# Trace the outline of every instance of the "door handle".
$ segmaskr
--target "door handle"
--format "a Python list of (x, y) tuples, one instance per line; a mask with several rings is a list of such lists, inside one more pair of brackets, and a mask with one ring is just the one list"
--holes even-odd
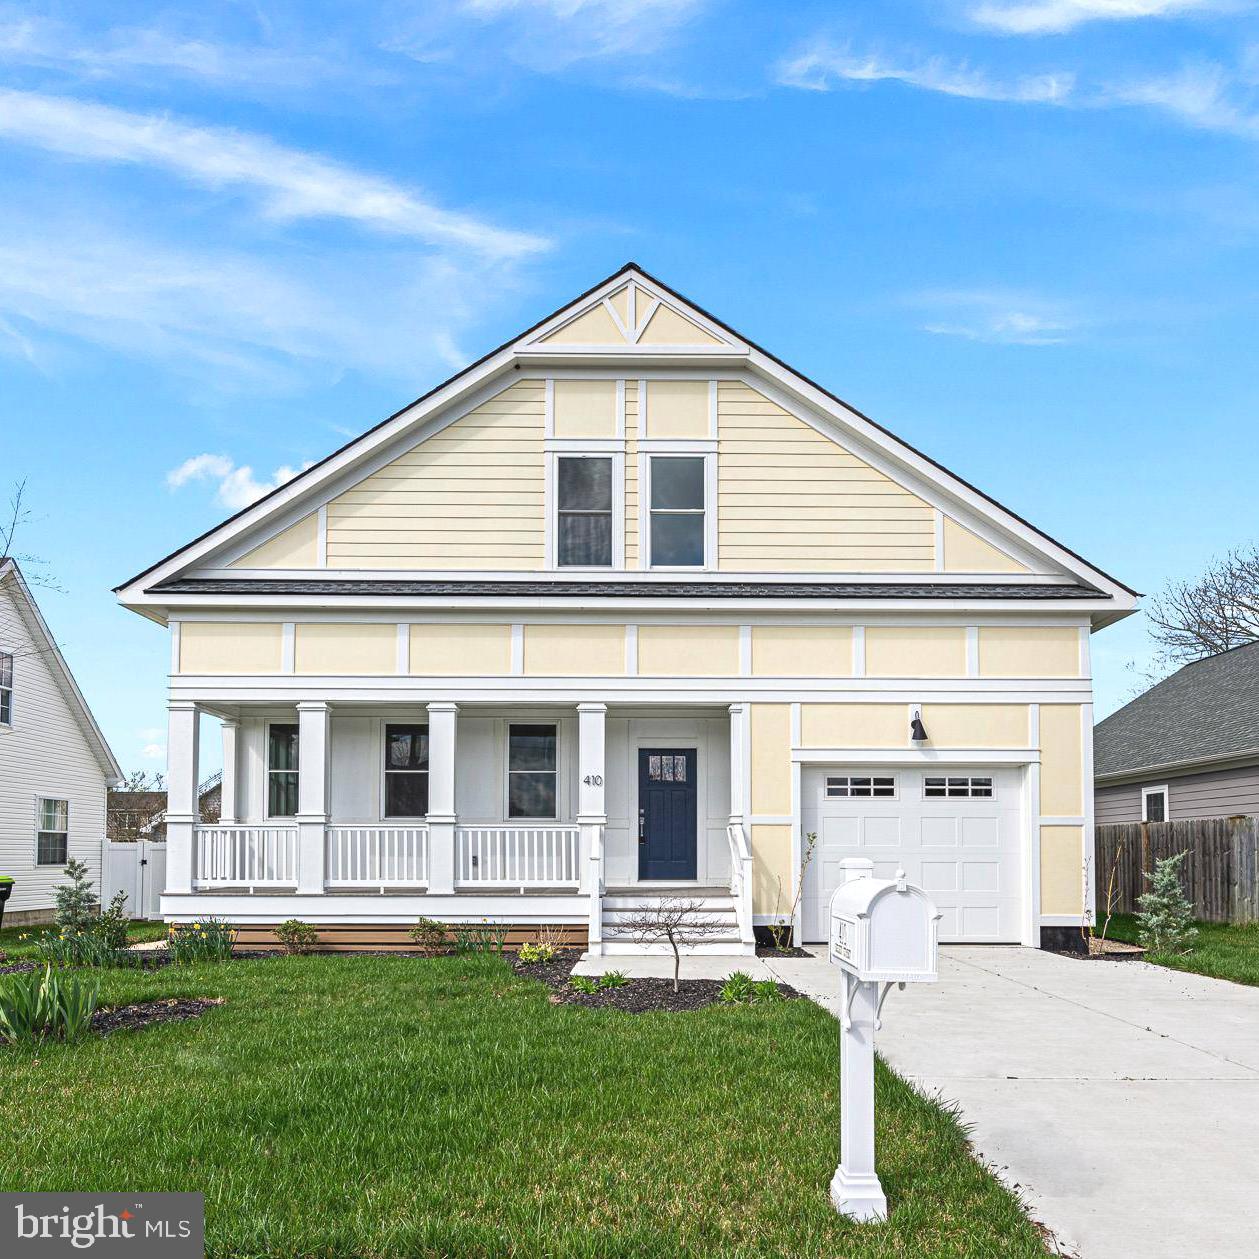
[(645, 843), (645, 810), (640, 807), (638, 814), (638, 843)]

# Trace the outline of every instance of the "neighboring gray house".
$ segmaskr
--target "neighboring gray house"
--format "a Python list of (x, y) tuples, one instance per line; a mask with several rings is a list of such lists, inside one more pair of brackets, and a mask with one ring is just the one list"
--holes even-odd
[(1099, 824), (1259, 814), (1259, 645), (1257, 641), (1187, 665), (1098, 724), (1094, 732), (1095, 820)]

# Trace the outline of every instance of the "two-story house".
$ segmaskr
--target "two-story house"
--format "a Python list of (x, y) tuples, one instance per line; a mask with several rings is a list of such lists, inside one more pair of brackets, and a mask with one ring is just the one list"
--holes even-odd
[[(594, 953), (632, 950), (616, 923), (627, 907), (682, 888), (728, 920), (728, 933), (708, 949), (750, 951), (755, 927), (791, 916), (809, 834), (817, 835), (794, 925), (803, 940), (824, 938), (826, 905), (844, 855), (868, 855), (882, 874), (902, 868), (940, 904), (943, 940), (1070, 943), (1092, 901), (1090, 632), (1133, 611), (1134, 593), (632, 264), (119, 589), (120, 601), (171, 631), (168, 884), (162, 911), (175, 921), (213, 913), (258, 930), (293, 916), (320, 925), (328, 941), (399, 939), (415, 918), (565, 926)], [(194, 812), (199, 711), (222, 719), (224, 766), (220, 822), (202, 826)]]

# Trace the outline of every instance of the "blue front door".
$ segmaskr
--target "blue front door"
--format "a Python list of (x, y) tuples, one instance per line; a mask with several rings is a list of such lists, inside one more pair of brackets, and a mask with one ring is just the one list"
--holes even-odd
[(697, 753), (695, 748), (644, 748), (639, 751), (639, 879), (695, 879), (697, 875), (697, 790), (696, 775)]

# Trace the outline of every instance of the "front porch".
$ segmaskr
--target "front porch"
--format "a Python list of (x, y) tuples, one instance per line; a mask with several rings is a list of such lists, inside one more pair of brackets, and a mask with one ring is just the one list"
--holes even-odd
[[(697, 952), (754, 953), (750, 846), (742, 801), (746, 798), (745, 706), (664, 709), (590, 702), (510, 708), (489, 704), (354, 705), (304, 699), (289, 705), (171, 703), (167, 881), (161, 912), (175, 922), (213, 914), (238, 924), (251, 933), (295, 917), (329, 932), (404, 941), (406, 929), (422, 916), (450, 924), (491, 922), (509, 926), (516, 941), (547, 927), (592, 955), (645, 951), (623, 928), (628, 911), (670, 893), (696, 900), (721, 929), (693, 947)], [(206, 824), (193, 816), (201, 712), (220, 719), (224, 746), (221, 820)], [(520, 817), (522, 809), (551, 816)]]

